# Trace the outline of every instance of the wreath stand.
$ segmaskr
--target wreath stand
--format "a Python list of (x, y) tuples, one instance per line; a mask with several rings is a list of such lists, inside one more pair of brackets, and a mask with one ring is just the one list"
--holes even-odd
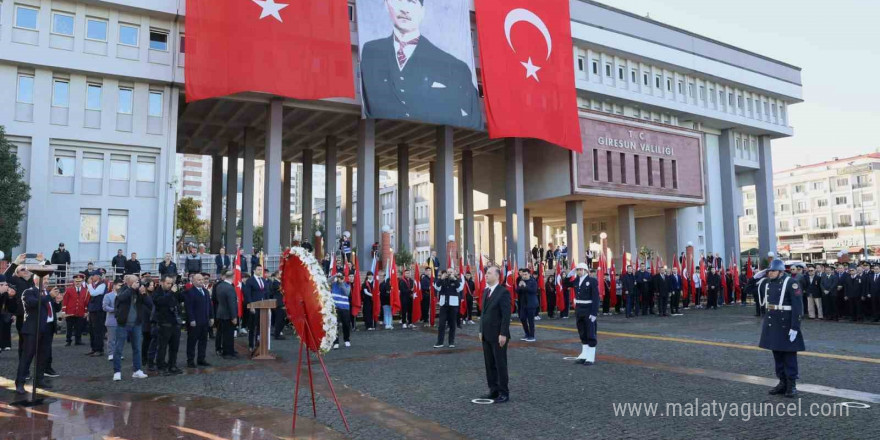
[[(300, 386), (300, 378), (302, 370), (303, 351), (306, 351), (306, 360), (308, 371), (310, 391), (314, 417), (317, 417), (315, 395), (312, 370), (311, 365), (311, 350), (307, 347), (305, 342), (306, 338), (318, 345), (307, 319), (303, 316), (298, 318), (304, 323), (306, 331), (304, 335), (300, 335), (300, 347), (298, 360), (295, 365), (296, 371), (296, 378), (294, 396), (293, 420), (292, 425), (292, 434), (295, 434), (295, 430), (297, 417), (298, 397)], [(323, 373), (331, 392), (334, 401), (347, 431), (350, 432), (350, 428), (343, 412), (322, 356), (316, 352), (316, 356), (322, 367)], [(302, 310), (306, 313), (304, 306)]]

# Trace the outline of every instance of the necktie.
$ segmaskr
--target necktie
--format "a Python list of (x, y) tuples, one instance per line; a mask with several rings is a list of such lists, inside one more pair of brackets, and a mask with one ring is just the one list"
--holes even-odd
[(401, 41), (395, 34), (395, 40), (399, 45), (397, 52), (397, 59), (399, 67), (403, 67), (407, 59), (407, 57), (404, 51), (404, 48), (409, 45), (416, 45), (419, 41), (419, 36), (413, 39), (408, 41)]
[(259, 278), (257, 278), (257, 281), (260, 289), (262, 290), (263, 288), (263, 284), (261, 279)]
[(486, 288), (486, 290), (485, 294), (487, 295), (487, 299), (491, 297), (492, 291), (492, 289), (490, 288)]
[[(52, 315), (52, 307), (51, 302), (47, 302), (47, 322)], [(44, 293), (45, 295), (45, 292)]]

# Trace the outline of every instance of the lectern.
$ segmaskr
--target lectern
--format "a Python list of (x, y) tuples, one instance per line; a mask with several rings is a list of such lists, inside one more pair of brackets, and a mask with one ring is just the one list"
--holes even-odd
[(270, 329), (271, 325), (270, 310), (277, 308), (277, 303), (275, 299), (264, 300), (252, 302), (247, 305), (247, 309), (257, 309), (260, 316), (260, 338), (257, 346), (255, 350), (252, 354), (252, 359), (259, 360), (271, 360), (276, 359), (274, 355), (270, 354), (269, 349)]

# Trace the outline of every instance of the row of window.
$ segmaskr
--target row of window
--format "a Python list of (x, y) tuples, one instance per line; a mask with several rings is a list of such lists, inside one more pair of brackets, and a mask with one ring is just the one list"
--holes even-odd
[[(811, 220), (806, 218), (800, 218), (795, 221), (795, 231), (804, 230), (811, 228), (816, 229), (827, 229), (832, 227), (827, 217), (815, 217)], [(858, 220), (854, 226), (871, 225), (875, 223), (871, 213), (857, 213)], [(842, 214), (837, 217), (836, 227), (848, 227), (853, 226), (852, 215), (848, 214)], [(777, 225), (779, 232), (792, 232), (791, 222), (788, 220), (780, 220)]]
[[(786, 125), (786, 107), (784, 103), (778, 103), (771, 99), (736, 90), (724, 90), (719, 84), (716, 94), (716, 84), (699, 84), (691, 79), (680, 79), (671, 77), (663, 73), (652, 73), (653, 68), (630, 67), (616, 62), (606, 61), (603, 65), (599, 58), (591, 58), (590, 62), (589, 71), (594, 79), (601, 80), (603, 76), (609, 81), (616, 81), (624, 85), (629, 84), (659, 91), (670, 93), (676, 93), (680, 97), (687, 97), (691, 103), (705, 105), (724, 112), (733, 111), (741, 115), (763, 120), (771, 120), (782, 125)], [(586, 72), (586, 57), (580, 54), (577, 58), (577, 66), (579, 71)], [(586, 52), (599, 56), (590, 51)]]
[[(61, 177), (73, 177), (77, 174), (76, 161), (76, 152), (72, 150), (54, 149), (54, 176)], [(103, 179), (106, 153), (84, 152), (81, 164), (81, 177), (89, 179)], [(126, 181), (131, 179), (131, 156), (122, 154), (111, 154), (109, 164), (109, 179), (114, 180), (121, 180)], [(156, 157), (139, 155), (136, 162), (136, 181), (141, 182), (156, 182)]]
[[(39, 31), (39, 8), (26, 5), (16, 4), (14, 8), (14, 28)], [(58, 35), (73, 37), (75, 30), (74, 21), (76, 15), (66, 12), (52, 10), (52, 16), (50, 33)], [(89, 40), (107, 42), (109, 23), (108, 19), (88, 16), (85, 27), (86, 31), (85, 38)], [(138, 47), (140, 42), (140, 25), (120, 22), (118, 26), (118, 44)], [(168, 52), (169, 30), (151, 27), (149, 31), (149, 49)], [(183, 53), (183, 39), (181, 35), (181, 53)]]
[[(80, 215), (79, 243), (96, 243), (100, 242), (101, 230), (101, 221), (102, 217), (100, 208), (82, 208)], [(110, 243), (127, 243), (128, 210), (118, 210), (110, 209), (107, 217), (108, 227), (106, 241)]]
[[(806, 194), (808, 186), (811, 191), (823, 191), (825, 188), (825, 181), (814, 181), (814, 182), (794, 184), (792, 189), (794, 194)], [(870, 174), (856, 176), (855, 188), (863, 188), (871, 185), (874, 182)], [(850, 182), (849, 177), (840, 177), (835, 179), (834, 180), (836, 190), (848, 189)], [(788, 195), (788, 186), (778, 186), (775, 190), (778, 197), (783, 197)]]
[[(641, 155), (632, 155), (633, 173), (629, 176), (627, 164), (627, 154), (593, 149), (593, 180), (597, 182), (601, 181), (600, 168), (604, 167), (605, 172), (604, 181), (610, 183), (616, 183), (642, 185), (641, 167), (642, 167)], [(677, 159), (668, 160), (663, 158), (656, 159), (650, 156), (645, 156), (647, 175), (647, 186), (651, 187), (659, 185), (660, 188), (678, 189), (678, 178)], [(613, 162), (613, 155), (619, 155), (618, 167)], [(671, 175), (667, 176), (667, 161), (671, 167)], [(655, 179), (655, 162), (660, 179)], [(600, 157), (604, 163), (600, 165)]]
[[(66, 78), (55, 77), (52, 81), (52, 87), (51, 106), (65, 108), (70, 106), (70, 80)], [(19, 73), (16, 97), (16, 102), (26, 104), (34, 104), (34, 92), (35, 78), (33, 74)], [(103, 106), (103, 94), (104, 86), (96, 82), (87, 82), (86, 89), (85, 109), (100, 111)], [(117, 86), (117, 113), (126, 114), (133, 114), (133, 104), (134, 88), (129, 86)], [(148, 99), (148, 115), (152, 117), (163, 117), (163, 92), (150, 89)]]

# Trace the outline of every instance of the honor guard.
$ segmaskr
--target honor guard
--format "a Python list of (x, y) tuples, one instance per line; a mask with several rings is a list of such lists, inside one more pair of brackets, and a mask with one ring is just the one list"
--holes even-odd
[(597, 341), (597, 320), (599, 301), (598, 281), (590, 275), (589, 267), (583, 263), (579, 263), (575, 269), (576, 277), (572, 279), (575, 274), (570, 273), (565, 282), (565, 289), (571, 288), (575, 289), (575, 297), (576, 323), (582, 346), (582, 351), (575, 362), (579, 364), (594, 365)]
[(796, 280), (785, 273), (785, 267), (782, 260), (774, 259), (771, 263), (764, 278), (758, 281), (757, 287), (761, 304), (766, 307), (766, 314), (763, 319), (759, 347), (773, 351), (776, 375), (780, 381), (768, 394), (774, 395), (783, 394), (787, 397), (793, 397), (797, 394), (796, 383), (798, 375), (797, 352), (805, 350), (803, 336), (800, 330), (800, 325), (803, 313), (803, 286)]

